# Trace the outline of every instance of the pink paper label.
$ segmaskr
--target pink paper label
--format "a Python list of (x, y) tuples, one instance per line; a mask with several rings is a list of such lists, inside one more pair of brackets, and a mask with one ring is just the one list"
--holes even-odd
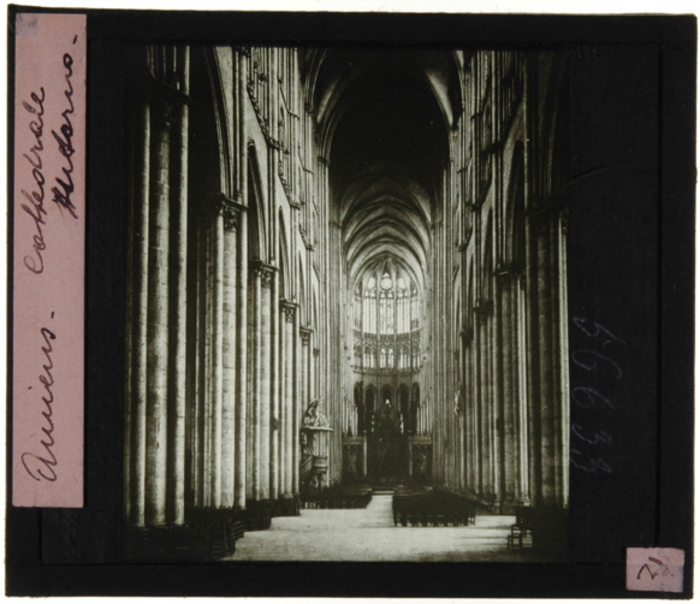
[(651, 591), (681, 593), (683, 589), (684, 551), (680, 549), (670, 548), (627, 548), (626, 585), (628, 591)]
[(21, 13), (16, 18), (14, 157), (13, 366), (13, 413), (12, 436), (13, 505), (29, 507), (83, 507), (84, 412), (85, 193), (86, 55), (86, 15)]

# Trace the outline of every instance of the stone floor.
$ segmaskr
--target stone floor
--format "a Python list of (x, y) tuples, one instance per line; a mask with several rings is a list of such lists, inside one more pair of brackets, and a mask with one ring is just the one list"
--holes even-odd
[(507, 539), (514, 516), (478, 515), (475, 526), (463, 527), (395, 527), (392, 518), (392, 498), (390, 494), (375, 494), (366, 509), (302, 510), (301, 516), (273, 518), (270, 530), (249, 532), (238, 542), (235, 555), (226, 559), (234, 561), (428, 561), (497, 561), (512, 562), (519, 561), (534, 562), (543, 561), (530, 549), (519, 551), (509, 551), (506, 546)]

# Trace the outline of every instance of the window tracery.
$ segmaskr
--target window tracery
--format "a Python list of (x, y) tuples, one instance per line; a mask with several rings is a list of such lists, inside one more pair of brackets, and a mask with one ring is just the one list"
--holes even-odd
[[(410, 371), (420, 369), (420, 355), (412, 355), (413, 339), (420, 339), (420, 294), (417, 286), (406, 271), (396, 266), (390, 260), (368, 273), (358, 282), (353, 291), (354, 308), (352, 312), (355, 344), (362, 349), (362, 355), (355, 355), (356, 369), (370, 369)], [(360, 368), (358, 360), (359, 356), (363, 362)]]

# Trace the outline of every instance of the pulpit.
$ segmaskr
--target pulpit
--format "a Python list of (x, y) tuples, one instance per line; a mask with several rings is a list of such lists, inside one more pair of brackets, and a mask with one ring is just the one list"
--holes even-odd
[(308, 494), (321, 489), (327, 485), (327, 475), (329, 464), (330, 433), (334, 430), (328, 426), (327, 419), (320, 410), (321, 398), (311, 402), (302, 422), (301, 435), (301, 446), (302, 450), (300, 474), (302, 492)]

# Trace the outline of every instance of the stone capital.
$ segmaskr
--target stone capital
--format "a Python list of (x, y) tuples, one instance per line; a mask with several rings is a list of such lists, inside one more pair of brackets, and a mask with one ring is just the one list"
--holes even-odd
[(171, 73), (166, 77), (170, 80), (167, 82), (151, 75), (148, 81), (148, 95), (151, 101), (159, 105), (159, 108), (166, 107), (172, 108), (190, 103), (190, 97), (180, 90), (181, 84), (175, 73)]
[(215, 193), (210, 195), (209, 207), (214, 214), (222, 216), (224, 220), (224, 229), (228, 231), (232, 231), (237, 229), (239, 224), (240, 214), (243, 211), (247, 211), (247, 207), (238, 200), (230, 198), (223, 193)]
[(260, 278), (262, 286), (266, 288), (271, 288), (275, 272), (278, 270), (276, 266), (271, 265), (259, 260), (251, 262), (250, 264), (256, 278)]
[(493, 314), (494, 305), (492, 300), (480, 300), (474, 307), (473, 309), (475, 313), (480, 324), (485, 324), (487, 317)]
[(564, 235), (568, 235), (569, 225), (569, 216), (570, 212), (568, 207), (564, 207), (559, 209), (559, 216), (561, 225), (561, 229)]
[(300, 327), (299, 331), (302, 342), (303, 345), (307, 346), (309, 345), (311, 336), (313, 332), (313, 330), (309, 328), (301, 327)]
[(238, 229), (240, 211), (231, 201), (222, 197), (219, 202), (219, 206), (217, 209), (218, 213), (224, 218), (224, 230), (231, 231)]
[(293, 302), (284, 299), (280, 299), (280, 304), (281, 308), (284, 313), (286, 322), (293, 323), (298, 305), (297, 303)]
[(510, 282), (517, 279), (522, 274), (522, 267), (512, 263), (504, 264), (495, 270), (494, 273), (497, 279), (498, 285), (502, 287), (506, 285)]

